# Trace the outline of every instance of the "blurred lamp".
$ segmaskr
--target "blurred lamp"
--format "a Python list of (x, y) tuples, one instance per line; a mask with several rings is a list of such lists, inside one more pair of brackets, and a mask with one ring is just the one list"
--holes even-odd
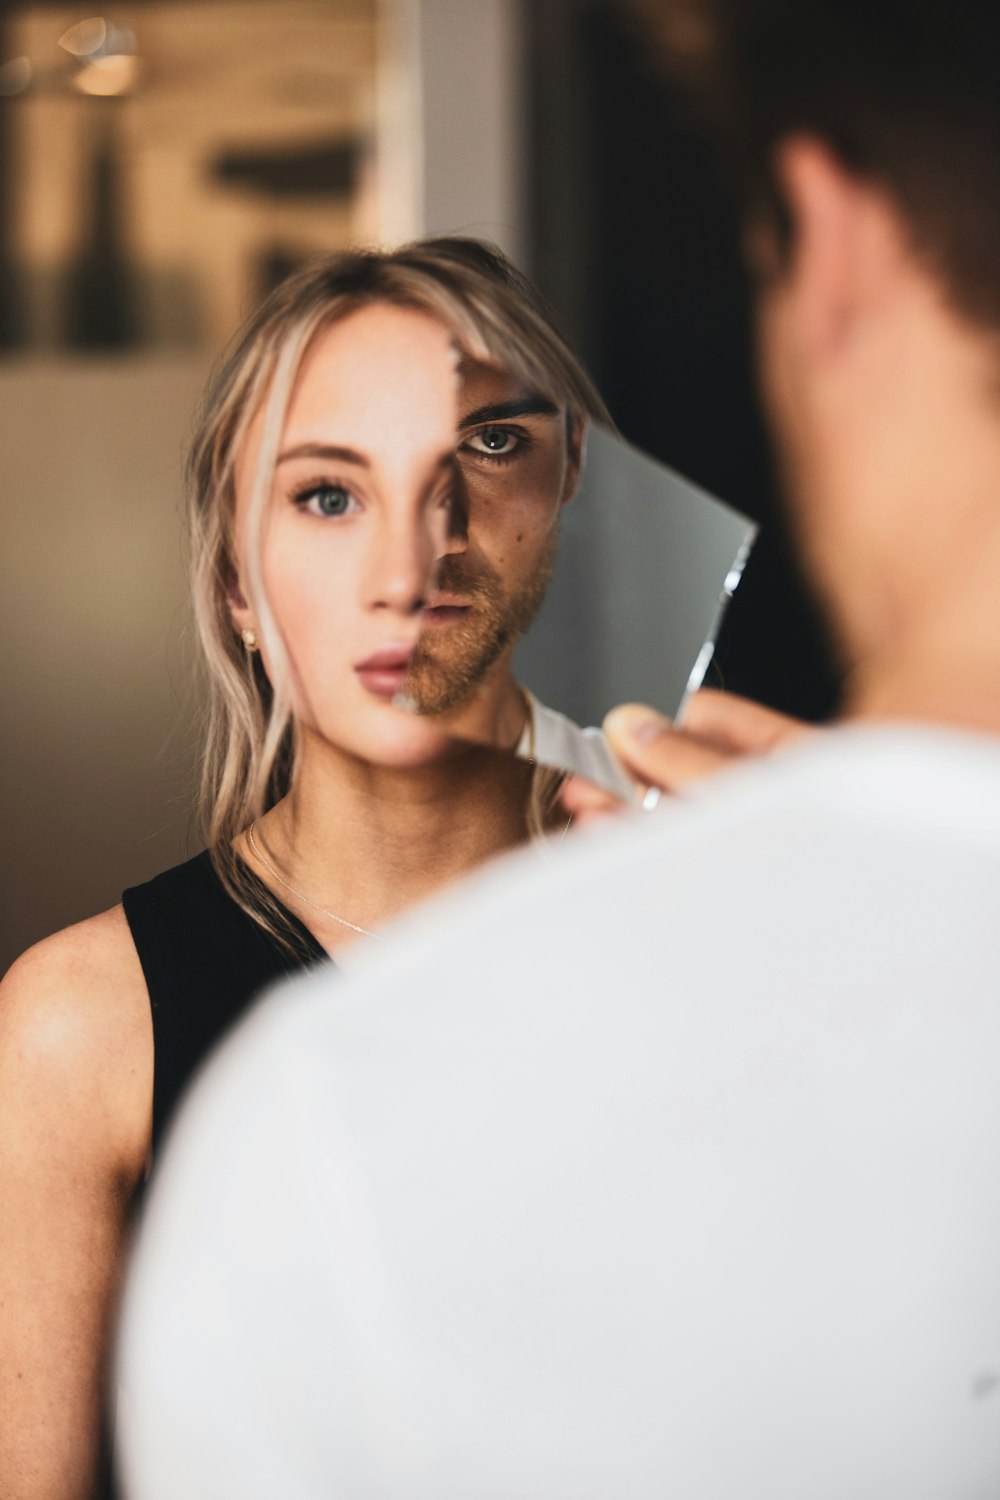
[(137, 83), (140, 71), (140, 58), (130, 54), (113, 54), (96, 58), (88, 62), (73, 81), (77, 89), (86, 94), (99, 97), (109, 97), (122, 95), (131, 91)]

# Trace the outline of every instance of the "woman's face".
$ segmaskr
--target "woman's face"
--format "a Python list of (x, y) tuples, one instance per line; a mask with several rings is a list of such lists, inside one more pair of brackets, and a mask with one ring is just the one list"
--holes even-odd
[[(262, 583), (290, 662), (292, 709), (304, 730), (374, 765), (417, 765), (457, 751), (449, 731), (461, 733), (464, 709), (504, 690), (512, 648), (540, 602), (551, 571), (561, 507), (573, 492), (579, 472), (580, 432), (568, 433), (564, 413), (505, 371), (468, 361), (458, 366), (450, 333), (427, 314), (382, 303), (361, 309), (319, 334), (306, 353), (289, 404), (261, 534)], [(263, 410), (252, 424), (237, 463), (235, 528), (238, 574), (230, 605), (235, 629), (255, 628), (270, 676), (269, 646), (250, 605), (246, 563), (247, 520), (264, 423)], [(401, 690), (421, 712), (415, 715), (392, 705)]]
[[(457, 380), (455, 356), (449, 331), (426, 314), (377, 303), (354, 312), (317, 335), (304, 358), (288, 405), (273, 483), (261, 524), (261, 566), (264, 590), (288, 658), (292, 709), (302, 728), (354, 756), (382, 765), (418, 764), (442, 754), (451, 742), (431, 722), (392, 706), (415, 649), (436, 564), (449, 549), (448, 530), (454, 481)], [(249, 601), (247, 558), (248, 515), (264, 425), (263, 410), (252, 423), (235, 471), (237, 580), (229, 601), (234, 627), (256, 629), (266, 670), (273, 675), (268, 643)]]

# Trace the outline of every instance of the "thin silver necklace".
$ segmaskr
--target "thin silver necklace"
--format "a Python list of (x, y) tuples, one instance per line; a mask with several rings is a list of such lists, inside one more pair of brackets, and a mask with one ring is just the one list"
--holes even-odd
[(254, 837), (255, 820), (250, 826), (247, 832), (248, 841), (257, 859), (270, 874), (288, 891), (308, 906), (318, 911), (336, 923), (358, 934), (380, 941), (384, 941), (383, 937), (336, 914), (312, 900), (290, 884), (263, 855)]

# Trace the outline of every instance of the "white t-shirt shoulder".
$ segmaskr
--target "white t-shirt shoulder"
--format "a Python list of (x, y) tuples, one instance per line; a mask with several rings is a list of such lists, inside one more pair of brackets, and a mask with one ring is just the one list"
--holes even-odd
[(137, 1422), (126, 1439), (133, 1500), (399, 1495), (411, 1500), (476, 1500), (498, 1495), (574, 1500), (683, 1495), (686, 1500), (844, 1500), (844, 1496), (939, 1500), (1000, 1494), (1000, 743), (984, 737), (899, 728), (833, 731), (613, 826), (569, 838), (549, 862), (517, 855), (406, 921), (354, 982), (318, 974), (268, 999), (211, 1064), (167, 1146), (128, 1297), (122, 1367)]
[[(582, 727), (561, 713), (543, 704), (525, 688), (525, 694), (532, 715), (535, 759), (543, 764), (572, 771), (594, 782), (617, 795), (629, 805), (635, 801), (635, 786), (615, 756), (602, 730), (597, 727)], [(517, 754), (528, 757), (532, 744), (532, 726), (527, 726), (517, 747)]]

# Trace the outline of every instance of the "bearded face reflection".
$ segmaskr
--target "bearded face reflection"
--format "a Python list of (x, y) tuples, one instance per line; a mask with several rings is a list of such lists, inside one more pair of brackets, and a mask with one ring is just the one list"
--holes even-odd
[[(509, 678), (510, 655), (539, 610), (553, 573), (562, 507), (573, 494), (579, 470), (583, 423), (569, 420), (563, 407), (504, 368), (468, 360), (461, 365), (451, 522), (445, 554), (440, 558), (423, 613), (423, 625), (402, 693), (418, 713), (434, 716), (455, 715), (448, 727), (460, 733), (469, 727), (466, 710), (474, 717), (490, 697), (490, 687)], [(510, 679), (508, 693), (523, 716), (518, 689)], [(496, 710), (502, 700), (496, 694), (488, 732), (497, 731)]]
[(420, 714), (443, 714), (469, 703), (487, 672), (528, 629), (542, 603), (550, 581), (556, 557), (558, 529), (553, 526), (531, 575), (514, 590), (506, 591), (497, 572), (484, 562), (477, 564), (468, 553), (443, 558), (438, 567), (436, 587), (443, 594), (469, 600), (469, 606), (457, 620), (422, 631), (407, 676), (406, 691)]

